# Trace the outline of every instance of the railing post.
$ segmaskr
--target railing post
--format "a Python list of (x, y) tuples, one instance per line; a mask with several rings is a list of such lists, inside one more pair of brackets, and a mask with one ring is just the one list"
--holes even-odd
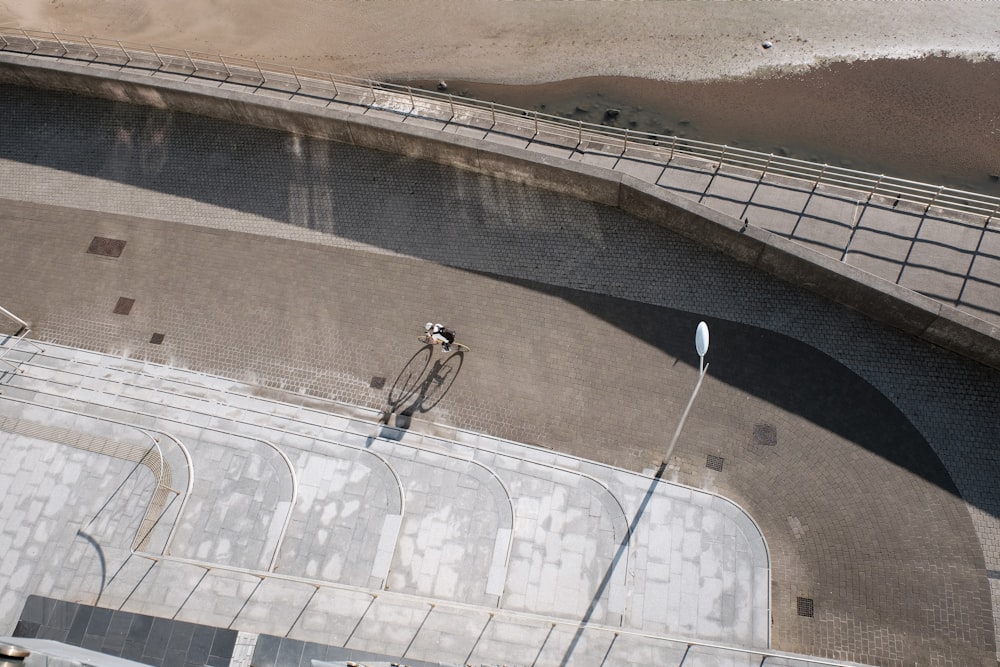
[(339, 97), (339, 89), (338, 89), (334, 78), (332, 74), (332, 72), (329, 76), (331, 83), (333, 86), (335, 93), (334, 100), (338, 95)]
[(51, 33), (53, 38), (57, 41), (64, 52), (63, 55), (64, 56), (68, 54), (68, 49), (64, 43), (62, 41), (55, 33)]
[(30, 35), (28, 35), (26, 31), (22, 30), (22, 32), (24, 35), (32, 45), (33, 47), (32, 53), (37, 50), (39, 48), (37, 43), (32, 39)]
[(407, 88), (411, 104), (411, 114), (415, 109), (415, 102), (412, 90), (412, 89), (413, 88), (408, 86)]
[(192, 74), (196, 73), (198, 70), (193, 58), (187, 50), (184, 50), (184, 53), (187, 58), (192, 69)]
[(582, 143), (582, 129), (583, 121), (579, 119), (578, 124), (578, 142), (577, 146), (580, 146)]
[(766, 162), (761, 174), (761, 179), (763, 179), (766, 175), (770, 165), (773, 158), (773, 153), (768, 155), (767, 163)]
[(131, 57), (126, 48), (122, 44), (120, 40), (116, 40), (117, 44), (122, 51), (126, 58), (126, 64), (131, 63)]
[(158, 53), (153, 45), (149, 45), (152, 51), (157, 58), (160, 63), (160, 68), (163, 69), (165, 68), (165, 63), (162, 58)]
[(297, 89), (296, 93), (300, 91), (302, 87), (300, 79), (299, 79), (295, 70), (294, 65), (291, 69), (291, 70), (295, 79), (297, 83)]
[(872, 188), (868, 196), (867, 201), (870, 202), (873, 196), (878, 189), (884, 177), (884, 173), (878, 177), (878, 178)]
[(495, 102), (491, 101), (490, 103), (491, 117), (492, 121), (491, 130), (496, 126)]
[(623, 157), (627, 150), (628, 146), (629, 132), (628, 128), (626, 128), (623, 143), (623, 149), (621, 154)]
[(376, 101), (376, 97), (374, 89), (373, 81), (370, 79), (368, 81), (371, 94), (372, 94), (372, 101), (370, 105), (368, 106), (374, 105)]
[(716, 172), (720, 169), (724, 162), (725, 161), (726, 153), (728, 149), (728, 145), (724, 145), (721, 153), (716, 168)]
[(539, 131), (538, 128), (538, 113), (536, 109), (533, 113), (534, 113), (534, 127), (535, 129), (533, 139), (537, 136)]
[(264, 77), (263, 71), (259, 64), (256, 60), (252, 60), (252, 61), (256, 67), (261, 78), (261, 87), (267, 82), (265, 75)]
[(667, 165), (671, 162), (674, 155), (675, 147), (676, 147), (677, 137), (673, 136), (672, 138), (670, 154), (668, 158)]
[(0, 313), (13, 320), (23, 327), (26, 328), (30, 328), (28, 322), (15, 315), (8, 310), (0, 306)]
[(93, 62), (97, 60), (100, 56), (98, 51), (91, 42), (88, 37), (84, 36), (85, 40), (92, 51), (94, 56)]
[(944, 186), (940, 186), (934, 196), (931, 202), (926, 205), (924, 213), (926, 214), (929, 210), (930, 207), (934, 205), (939, 197), (942, 193), (945, 188)]
[(988, 227), (988, 226), (991, 221), (1000, 211), (1000, 203), (994, 209), (994, 210), (986, 219), (984, 227)]
[(822, 169), (816, 179), (813, 186), (812, 190), (815, 190), (818, 186), (826, 171), (829, 165), (824, 164)]

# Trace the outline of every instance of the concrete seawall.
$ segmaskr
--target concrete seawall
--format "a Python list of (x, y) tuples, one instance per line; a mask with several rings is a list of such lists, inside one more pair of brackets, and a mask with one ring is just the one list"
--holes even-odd
[(0, 82), (36, 88), (58, 90), (311, 136), (416, 158), (541, 188), (617, 208), (628, 214), (656, 224), (739, 261), (801, 287), (924, 340), (993, 367), (1000, 368), (1000, 329), (953, 307), (900, 286), (754, 226), (744, 227), (740, 221), (639, 179), (606, 169), (477, 139), (366, 114), (260, 94), (250, 94), (240, 86), (187, 81), (184, 77), (155, 77), (142, 73), (0, 52)]

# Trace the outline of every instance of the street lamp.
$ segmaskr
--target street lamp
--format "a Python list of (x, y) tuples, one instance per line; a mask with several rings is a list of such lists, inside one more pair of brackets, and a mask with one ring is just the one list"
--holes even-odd
[(709, 330), (707, 324), (702, 320), (696, 328), (695, 341), (696, 349), (700, 358), (700, 375), (703, 375), (705, 371), (704, 363), (704, 359), (709, 347)]
[(702, 383), (706, 371), (708, 367), (704, 362), (704, 357), (709, 349), (709, 330), (707, 324), (703, 321), (697, 325), (695, 336), (695, 344), (696, 350), (700, 358), (699, 369), (699, 376), (698, 381), (693, 391), (668, 448), (662, 463), (667, 463), (673, 451), (687, 417)]

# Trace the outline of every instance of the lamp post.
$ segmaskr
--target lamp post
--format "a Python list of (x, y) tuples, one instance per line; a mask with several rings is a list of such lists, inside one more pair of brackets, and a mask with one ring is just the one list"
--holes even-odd
[(709, 330), (707, 324), (703, 321), (697, 325), (695, 336), (695, 346), (700, 359), (699, 368), (699, 376), (698, 381), (692, 393), (688, 403), (682, 415), (662, 463), (665, 465), (668, 461), (675, 447), (681, 431), (701, 385), (708, 367), (704, 362), (704, 357), (709, 349)]
[(696, 349), (700, 358), (700, 375), (703, 375), (705, 371), (704, 363), (704, 359), (709, 347), (709, 330), (707, 324), (702, 320), (696, 328), (695, 341)]

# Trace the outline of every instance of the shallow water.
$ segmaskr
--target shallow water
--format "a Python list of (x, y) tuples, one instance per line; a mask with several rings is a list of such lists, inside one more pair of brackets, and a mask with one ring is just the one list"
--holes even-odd
[[(594, 123), (708, 141), (1000, 196), (1000, 63), (946, 58), (929, 58), (917, 60), (882, 60), (832, 64), (824, 67), (767, 78), (720, 80), (705, 82), (665, 82), (646, 79), (592, 77), (534, 85), (504, 85), (457, 81), (446, 82), (450, 93)], [(409, 85), (434, 89), (438, 81), (410, 81)], [(617, 109), (615, 118), (606, 112)]]

